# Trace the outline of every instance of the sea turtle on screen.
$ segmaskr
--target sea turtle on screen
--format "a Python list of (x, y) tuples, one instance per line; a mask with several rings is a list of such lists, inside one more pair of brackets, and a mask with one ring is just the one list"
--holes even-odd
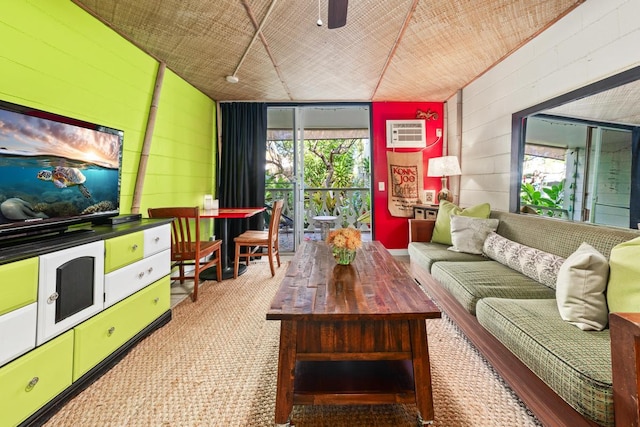
[(56, 166), (53, 171), (47, 170), (42, 170), (38, 173), (37, 178), (44, 181), (51, 181), (59, 188), (63, 188), (77, 186), (85, 198), (91, 198), (91, 194), (84, 184), (86, 178), (78, 168)]

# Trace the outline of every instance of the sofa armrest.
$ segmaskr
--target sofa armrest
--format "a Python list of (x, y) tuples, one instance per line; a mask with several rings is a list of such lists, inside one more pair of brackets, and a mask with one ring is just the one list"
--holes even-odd
[(429, 219), (409, 219), (409, 242), (430, 242), (435, 225), (435, 220)]
[(640, 368), (640, 323), (640, 313), (610, 313), (609, 320), (611, 343), (612, 370), (614, 389), (614, 404), (615, 424), (622, 426), (640, 426), (639, 390)]

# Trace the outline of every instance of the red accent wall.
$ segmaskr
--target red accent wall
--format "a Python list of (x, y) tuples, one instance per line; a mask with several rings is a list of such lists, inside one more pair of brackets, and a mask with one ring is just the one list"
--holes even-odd
[[(406, 249), (408, 245), (408, 218), (392, 217), (387, 207), (388, 193), (388, 174), (386, 156), (386, 120), (397, 120), (416, 119), (417, 110), (437, 112), (438, 116), (437, 120), (428, 120), (426, 127), (426, 137), (427, 145), (436, 141), (436, 129), (443, 129), (443, 103), (437, 102), (373, 102), (372, 107), (373, 157), (373, 181), (374, 231), (375, 239), (379, 241), (388, 249)], [(424, 189), (440, 190), (440, 178), (426, 177), (427, 171), (428, 159), (432, 157), (441, 157), (443, 150), (443, 137), (439, 142), (433, 146), (423, 150), (424, 171)], [(385, 190), (379, 191), (379, 182), (384, 182)], [(396, 151), (416, 151), (416, 149), (396, 149)]]

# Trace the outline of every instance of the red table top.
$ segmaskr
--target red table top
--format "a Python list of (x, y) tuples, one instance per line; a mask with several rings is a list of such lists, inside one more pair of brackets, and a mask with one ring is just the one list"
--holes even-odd
[(212, 210), (200, 210), (200, 218), (247, 218), (262, 212), (267, 209), (264, 207), (256, 207), (252, 208), (223, 208)]

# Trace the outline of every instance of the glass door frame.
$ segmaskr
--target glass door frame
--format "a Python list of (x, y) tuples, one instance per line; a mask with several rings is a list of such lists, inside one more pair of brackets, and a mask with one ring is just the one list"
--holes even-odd
[(293, 250), (295, 251), (303, 241), (305, 231), (304, 222), (305, 208), (304, 204), (305, 200), (304, 165), (304, 112), (313, 108), (324, 107), (346, 108), (351, 107), (366, 107), (368, 111), (369, 153), (369, 181), (368, 186), (370, 197), (370, 220), (371, 240), (375, 239), (373, 222), (374, 218), (373, 189), (374, 163), (373, 154), (372, 103), (368, 102), (321, 102), (319, 103), (267, 103), (267, 108), (292, 109), (293, 113), (292, 135), (293, 139), (294, 162), (293, 169), (293, 210), (294, 232)]

